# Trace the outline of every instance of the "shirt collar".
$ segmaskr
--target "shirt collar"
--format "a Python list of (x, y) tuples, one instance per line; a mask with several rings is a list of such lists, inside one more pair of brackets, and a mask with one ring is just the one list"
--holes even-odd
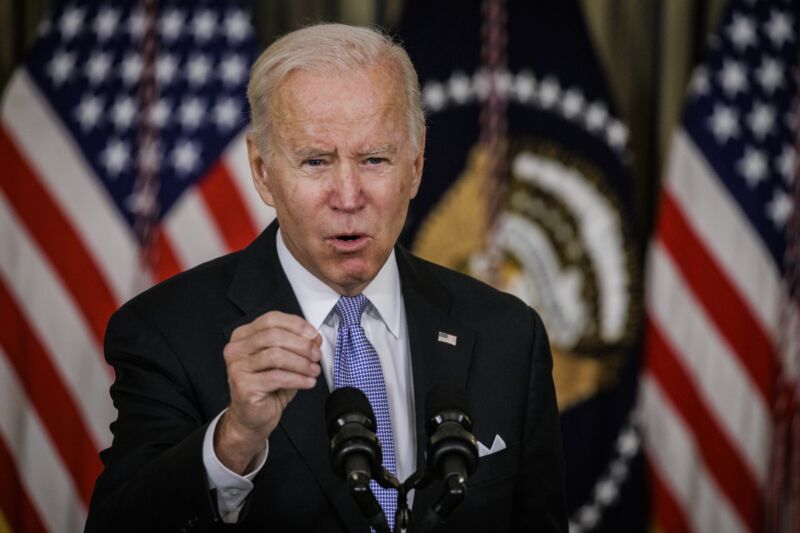
[[(340, 295), (306, 269), (292, 254), (285, 245), (279, 228), (276, 238), (276, 245), (280, 264), (284, 271), (307, 321), (314, 327), (319, 330), (337, 303)], [(394, 249), (375, 277), (362, 292), (391, 333), (395, 338), (399, 337), (402, 308), (402, 297), (399, 274)]]

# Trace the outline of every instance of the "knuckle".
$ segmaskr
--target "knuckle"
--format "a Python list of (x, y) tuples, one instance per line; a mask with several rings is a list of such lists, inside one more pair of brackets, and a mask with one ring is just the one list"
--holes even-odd
[(266, 347), (270, 347), (274, 345), (276, 341), (275, 337), (275, 333), (273, 329), (265, 329), (258, 332), (256, 339), (260, 346)]
[(262, 324), (267, 327), (275, 327), (279, 322), (281, 313), (278, 311), (270, 311), (262, 316)]
[(305, 352), (310, 354), (314, 349), (316, 347), (316, 343), (314, 339), (311, 339), (305, 338), (304, 343), (304, 348)]
[(267, 358), (267, 364), (270, 369), (275, 369), (280, 370), (283, 366), (283, 360), (281, 350), (275, 348), (271, 348), (266, 354)]
[(223, 356), (227, 363), (230, 363), (234, 358), (236, 354), (236, 348), (233, 343), (229, 343), (224, 346), (223, 351)]
[(249, 324), (244, 324), (246, 325), (239, 326), (235, 329), (233, 331), (231, 335), (231, 340), (234, 341), (239, 340), (243, 338), (247, 335)]

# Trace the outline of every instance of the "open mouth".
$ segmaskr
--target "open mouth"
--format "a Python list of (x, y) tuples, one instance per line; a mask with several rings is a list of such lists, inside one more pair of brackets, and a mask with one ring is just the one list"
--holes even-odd
[(367, 242), (367, 237), (363, 234), (338, 234), (340, 235), (335, 235), (330, 238), (330, 242), (338, 249), (345, 252), (356, 252), (363, 248)]

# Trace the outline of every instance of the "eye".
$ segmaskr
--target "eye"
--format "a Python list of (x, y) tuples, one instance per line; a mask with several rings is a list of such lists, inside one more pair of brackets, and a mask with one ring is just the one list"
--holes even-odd
[(369, 157), (365, 160), (366, 164), (371, 165), (378, 165), (384, 163), (388, 161), (386, 158), (375, 156), (371, 157)]
[(303, 165), (314, 167), (319, 167), (323, 166), (326, 162), (322, 159), (316, 158), (312, 159), (308, 159), (303, 161)]

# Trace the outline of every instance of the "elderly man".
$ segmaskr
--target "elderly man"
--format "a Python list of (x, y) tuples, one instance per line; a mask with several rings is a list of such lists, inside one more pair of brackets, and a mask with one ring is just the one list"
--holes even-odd
[[(519, 301), (471, 279), (413, 257), (396, 243), (422, 175), (425, 133), (417, 76), (404, 49), (373, 30), (326, 23), (293, 32), (271, 45), (253, 66), (248, 94), (253, 116), (247, 142), (254, 185), (265, 203), (274, 207), (278, 218), (249, 247), (181, 274), (129, 301), (109, 321), (105, 355), (117, 372), (111, 395), (119, 412), (112, 447), (101, 453), (105, 467), (94, 492), (86, 531), (204, 531), (230, 528), (279, 532), (369, 531), (366, 519), (328, 462), (324, 404), (330, 391), (345, 385), (364, 389), (375, 411), (385, 467), (403, 480), (425, 463), (424, 395), (437, 383), (453, 383), (467, 390), (476, 436), (484, 453), (476, 474), (469, 479), (468, 497), (440, 531), (565, 531), (564, 471), (547, 336), (538, 315)], [(420, 517), (438, 497), (437, 486), (414, 494), (413, 515)], [(395, 507), (393, 490), (374, 489), (391, 523)]]

